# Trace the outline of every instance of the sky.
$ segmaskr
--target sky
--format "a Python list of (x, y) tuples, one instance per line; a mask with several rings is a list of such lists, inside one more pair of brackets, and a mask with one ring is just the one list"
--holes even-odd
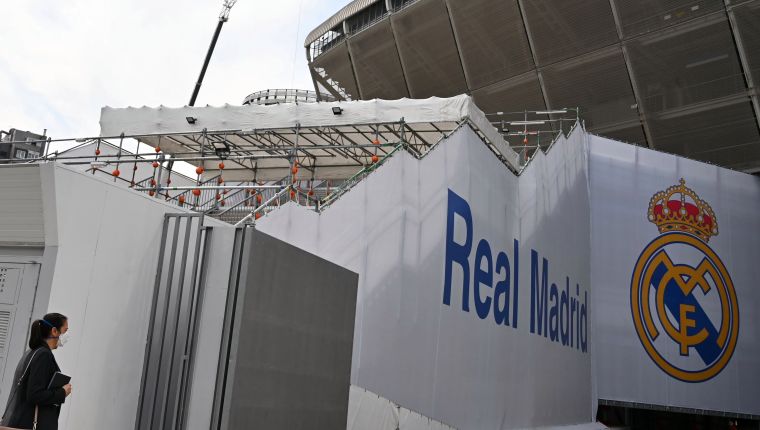
[[(3, 18), (0, 28), (0, 130), (15, 128), (40, 133), (45, 129), (51, 138), (89, 137), (99, 135), (100, 107), (153, 106), (182, 106), (188, 103), (222, 8), (222, 0), (69, 0), (65, 1), (21, 0), (3, 2), (0, 11)], [(239, 0), (231, 11), (229, 21), (224, 26), (195, 106), (241, 104), (245, 96), (254, 91), (269, 88), (314, 89), (306, 64), (304, 41), (307, 34), (346, 4), (350, 0)]]

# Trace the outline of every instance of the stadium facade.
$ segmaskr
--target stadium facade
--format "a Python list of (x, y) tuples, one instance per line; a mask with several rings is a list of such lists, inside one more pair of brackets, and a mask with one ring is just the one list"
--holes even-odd
[[(760, 109), (757, 86), (760, 81), (760, 1), (714, 0), (535, 0), (354, 0), (314, 30), (305, 39), (306, 54), (317, 92), (352, 99), (382, 99), (444, 97), (468, 92), (485, 113), (531, 110), (540, 111), (579, 106), (589, 132), (706, 162), (754, 173), (760, 170)], [(536, 136), (528, 136), (534, 145)]]
[[(725, 428), (738, 419), (740, 429), (756, 428), (760, 417), (760, 378), (756, 279), (760, 278), (760, 178), (590, 134), (578, 123), (524, 163), (467, 95), (448, 98), (208, 107), (103, 108), (100, 137), (82, 139), (84, 154), (55, 154), (33, 164), (23, 160), (0, 166), (0, 201), (15, 203), (0, 206), (0, 289), (2, 404), (22, 352), (30, 318), (55, 310), (69, 316), (78, 335), (56, 358), (80, 388), (61, 411), (61, 429), (108, 429), (225, 430), (256, 426), (281, 429), (415, 430), (488, 429), (600, 430), (620, 424), (632, 429)], [(167, 158), (195, 163), (199, 177), (193, 186), (163, 180)], [(151, 149), (130, 155), (102, 141), (134, 139)], [(119, 180), (142, 166), (154, 168), (154, 182)], [(86, 165), (112, 172), (110, 177), (80, 171)]]

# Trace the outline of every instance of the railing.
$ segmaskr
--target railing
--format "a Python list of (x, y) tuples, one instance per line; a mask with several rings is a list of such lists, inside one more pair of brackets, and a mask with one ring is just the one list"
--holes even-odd
[[(282, 103), (292, 103), (297, 102), (306, 103), (317, 102), (319, 95), (316, 91), (309, 90), (287, 89), (266, 89), (268, 90), (258, 91), (248, 95), (242, 104), (249, 105), (266, 105)], [(329, 95), (322, 95), (323, 100), (328, 101), (333, 101), (336, 99)]]
[(395, 146), (390, 152), (379, 159), (378, 162), (367, 166), (348, 179), (339, 187), (335, 191), (330, 193), (325, 197), (317, 202), (317, 209), (321, 210), (327, 207), (333, 203), (381, 165), (385, 162), (384, 161), (406, 146), (406, 143), (402, 141)]
[[(280, 185), (282, 188), (248, 189), (237, 190), (244, 193), (242, 197), (237, 203), (222, 210), (214, 212), (208, 212), (207, 214), (223, 221), (233, 224), (239, 223), (239, 221), (255, 211), (263, 202), (268, 201), (284, 189), (289, 187), (288, 182), (290, 178), (289, 176), (268, 185)], [(277, 201), (278, 206), (283, 202)]]
[(328, 31), (322, 36), (310, 45), (311, 53), (311, 58), (314, 59), (338, 44), (346, 38), (341, 29), (337, 28)]
[(373, 25), (388, 16), (388, 12), (386, 8), (385, 1), (379, 1), (346, 19), (346, 26), (349, 34), (355, 34)]
[(246, 223), (253, 223), (273, 210), (291, 201), (310, 209), (320, 211), (330, 205), (377, 168), (387, 159), (405, 146), (405, 142), (400, 142), (388, 153), (382, 157), (376, 162), (367, 166), (347, 180), (333, 188), (329, 182), (322, 181), (314, 183), (308, 180), (308, 187), (303, 187), (301, 183), (295, 184), (289, 183), (290, 177), (285, 178), (273, 184), (281, 186), (258, 191), (239, 203), (219, 213), (208, 213), (214, 217), (231, 224), (240, 225)]
[(391, 7), (393, 12), (397, 12), (405, 8), (418, 1), (419, 0), (391, 0)]
[[(307, 192), (304, 188), (293, 184), (284, 185), (282, 189), (270, 190), (272, 197), (248, 212), (245, 207), (238, 205), (221, 214), (220, 219), (239, 225), (246, 223), (253, 223), (276, 208), (289, 201), (293, 201), (321, 213), (374, 171), (398, 151), (405, 149), (419, 159), (429, 152), (421, 153), (413, 148), (402, 136), (402, 140), (395, 144), (390, 152), (382, 156), (374, 163), (368, 165), (333, 189), (323, 182), (315, 187), (309, 187)], [(505, 137), (509, 135), (519, 136), (524, 139), (538, 134), (527, 129), (527, 125), (541, 125), (552, 122), (557, 124), (558, 131), (550, 131), (554, 135), (546, 140), (549, 147), (565, 130), (566, 126), (572, 124), (568, 133), (581, 124), (577, 109), (561, 109), (563, 110), (534, 112), (534, 114), (551, 116), (555, 119), (529, 121), (524, 119), (519, 121), (491, 121), (494, 125), (498, 124), (523, 127), (523, 131), (511, 131), (505, 127), (499, 130)], [(556, 117), (569, 112), (575, 116), (572, 118)], [(526, 163), (532, 158), (526, 149), (524, 155)], [(499, 112), (493, 115), (502, 116), (514, 113)], [(533, 148), (533, 154), (541, 147), (536, 144)], [(432, 149), (443, 141), (442, 140), (428, 148)], [(517, 112), (525, 116), (527, 112)]]
[[(192, 192), (192, 190), (186, 190), (168, 199), (169, 202), (182, 206), (188, 205), (191, 209), (202, 208), (206, 204), (216, 197), (217, 192), (216, 190), (200, 188), (200, 196), (195, 196)], [(200, 183), (199, 185), (212, 185), (217, 184), (221, 175), (216, 175)]]
[(129, 184), (129, 188), (136, 187), (149, 187), (154, 186), (149, 182), (154, 179), (153, 175), (141, 180), (137, 181), (133, 181), (132, 179), (128, 179), (124, 178), (120, 175), (118, 176), (114, 176), (112, 171), (107, 171), (97, 167), (93, 167), (90, 169), (93, 173), (99, 172), (103, 174), (113, 178), (114, 182), (118, 182), (120, 181)]
[(265, 215), (286, 202), (286, 196), (290, 194), (293, 190), (293, 185), (289, 185), (278, 191), (268, 199), (262, 201), (264, 202), (252, 210), (234, 225), (238, 226), (245, 223), (254, 223), (254, 221)]
[[(312, 61), (332, 48), (336, 46), (347, 37), (358, 33), (372, 26), (386, 18), (392, 13), (398, 12), (419, 0), (392, 0), (390, 12), (386, 7), (385, 1), (379, 1), (349, 17), (345, 21), (346, 27), (338, 26), (326, 32), (318, 39), (310, 44)], [(342, 28), (346, 28), (347, 34), (343, 33)]]

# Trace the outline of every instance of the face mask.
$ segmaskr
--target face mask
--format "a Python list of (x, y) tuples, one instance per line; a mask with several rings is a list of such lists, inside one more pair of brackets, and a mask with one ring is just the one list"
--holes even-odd
[(63, 334), (58, 337), (58, 345), (59, 347), (63, 347), (70, 339), (70, 334), (69, 336), (68, 330), (67, 332)]

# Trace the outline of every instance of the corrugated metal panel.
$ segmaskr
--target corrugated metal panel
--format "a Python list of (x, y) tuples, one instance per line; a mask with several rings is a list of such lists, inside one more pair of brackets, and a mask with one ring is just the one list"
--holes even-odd
[(756, 0), (737, 6), (733, 10), (735, 14), (737, 27), (742, 41), (744, 51), (750, 70), (753, 81), (756, 88), (760, 87), (760, 0)]
[(531, 0), (520, 2), (523, 6), (528, 29), (531, 35), (537, 61), (540, 66), (583, 54), (614, 43), (619, 40), (609, 0)]
[(691, 22), (667, 29), (627, 42), (628, 52), (641, 101), (647, 114), (681, 108), (689, 105), (746, 93), (746, 86), (728, 21), (725, 15), (710, 15)]
[[(743, 72), (753, 79), (756, 93), (760, 80), (760, 0), (538, 0), (445, 0), (449, 10), (430, 0), (419, 0), (408, 3), (399, 1), (406, 7), (392, 15), (413, 96), (446, 95), (458, 90), (461, 73), (457, 68), (460, 53), (470, 84), (467, 88), (484, 111), (495, 111), (544, 109), (536, 79), (525, 78), (533, 67), (529, 49), (525, 50), (525, 35), (521, 34), (527, 27), (552, 105), (580, 106), (589, 127), (600, 134), (639, 144), (645, 141), (638, 110), (657, 122), (655, 135), (671, 144), (663, 117), (672, 117), (672, 110), (717, 109), (748, 94)], [(392, 34), (387, 29), (387, 19), (361, 32), (361, 44), (351, 45), (361, 86), (370, 90), (363, 97), (406, 96), (406, 85), (398, 64)], [(724, 12), (726, 7), (734, 12), (736, 29), (748, 67), (742, 71), (730, 26)], [(618, 17), (631, 66), (629, 76), (619, 53), (620, 42), (613, 17), (613, 8)], [(616, 52), (606, 66), (602, 55), (596, 60), (592, 52), (611, 50)], [(635, 81), (641, 105), (637, 111), (631, 88), (631, 79)], [(457, 34), (457, 41), (443, 30), (449, 18)], [(749, 136), (740, 126), (735, 137), (738, 142)], [(734, 130), (730, 126), (722, 131), (725, 138), (734, 139)], [(681, 152), (669, 148), (680, 155), (688, 155), (689, 142), (683, 142)], [(736, 158), (724, 165), (735, 165), (744, 161), (738, 150)], [(522, 7), (523, 24), (515, 10), (515, 3)], [(371, 33), (379, 25), (386, 26), (382, 31)], [(745, 116), (736, 119), (742, 124)]]
[(312, 66), (316, 69), (322, 69), (327, 78), (335, 82), (338, 87), (342, 89), (354, 99), (359, 99), (359, 94), (349, 59), (347, 46), (345, 40), (328, 51), (319, 56), (313, 61)]
[(630, 122), (638, 118), (635, 99), (621, 49), (615, 45), (614, 47), (552, 65), (542, 70), (547, 93), (548, 103), (552, 109), (581, 106), (581, 115), (589, 129)]
[(724, 10), (724, 0), (613, 0), (622, 28), (623, 36), (627, 38), (668, 27), (709, 13)]
[(641, 146), (648, 146), (642, 125), (640, 121), (636, 121), (635, 125), (617, 127), (612, 129), (594, 130), (588, 130), (592, 133), (620, 141)]
[(44, 231), (41, 184), (39, 166), (2, 166), (0, 170), (0, 243), (7, 244), (39, 245), (44, 243)]
[(474, 91), (472, 95), (477, 106), (485, 113), (506, 112), (512, 112), (528, 110), (532, 110), (537, 111), (546, 109), (537, 74), (534, 72), (530, 72), (507, 80), (502, 81)]
[[(484, 112), (492, 114), (499, 112), (518, 112), (527, 110), (538, 111), (546, 109), (537, 74), (533, 71), (516, 77), (487, 86), (473, 92), (473, 97), (477, 106)], [(543, 126), (532, 126), (531, 131), (540, 130), (547, 133), (528, 136), (528, 146), (540, 145), (545, 148), (550, 143), (558, 129), (556, 123), (548, 123)], [(507, 138), (509, 144), (519, 152), (524, 145), (523, 136), (511, 136)], [(488, 118), (494, 121), (511, 121), (523, 119), (519, 116), (508, 114), (504, 116), (492, 116)], [(534, 115), (530, 119), (550, 119), (547, 117), (538, 117)]]
[(399, 58), (398, 52), (395, 45), (389, 20), (386, 19), (351, 37), (348, 42), (350, 44), (355, 70), (364, 99), (382, 98), (387, 99), (394, 99), (409, 97)]
[(471, 88), (480, 88), (486, 85), (527, 72), (534, 67), (533, 60), (519, 8), (516, 2), (485, 0), (472, 0), (462, 1), (452, 0), (448, 2), (452, 22), (456, 32), (460, 50)]
[(756, 166), (760, 160), (760, 136), (749, 99), (743, 98), (731, 104), (707, 106), (673, 113), (663, 113), (654, 118), (648, 119), (649, 127), (653, 135), (655, 145), (658, 150), (680, 154), (698, 160), (739, 169)]
[(443, 0), (421, 0), (390, 16), (394, 27), (401, 60), (407, 76), (409, 89), (413, 98), (447, 97), (465, 93), (467, 88), (461, 63), (454, 39), (453, 32)]
[(384, 0), (354, 0), (339, 11), (307, 35), (304, 46), (307, 47), (325, 33), (336, 26), (341, 24), (344, 20), (365, 8), (373, 4)]

